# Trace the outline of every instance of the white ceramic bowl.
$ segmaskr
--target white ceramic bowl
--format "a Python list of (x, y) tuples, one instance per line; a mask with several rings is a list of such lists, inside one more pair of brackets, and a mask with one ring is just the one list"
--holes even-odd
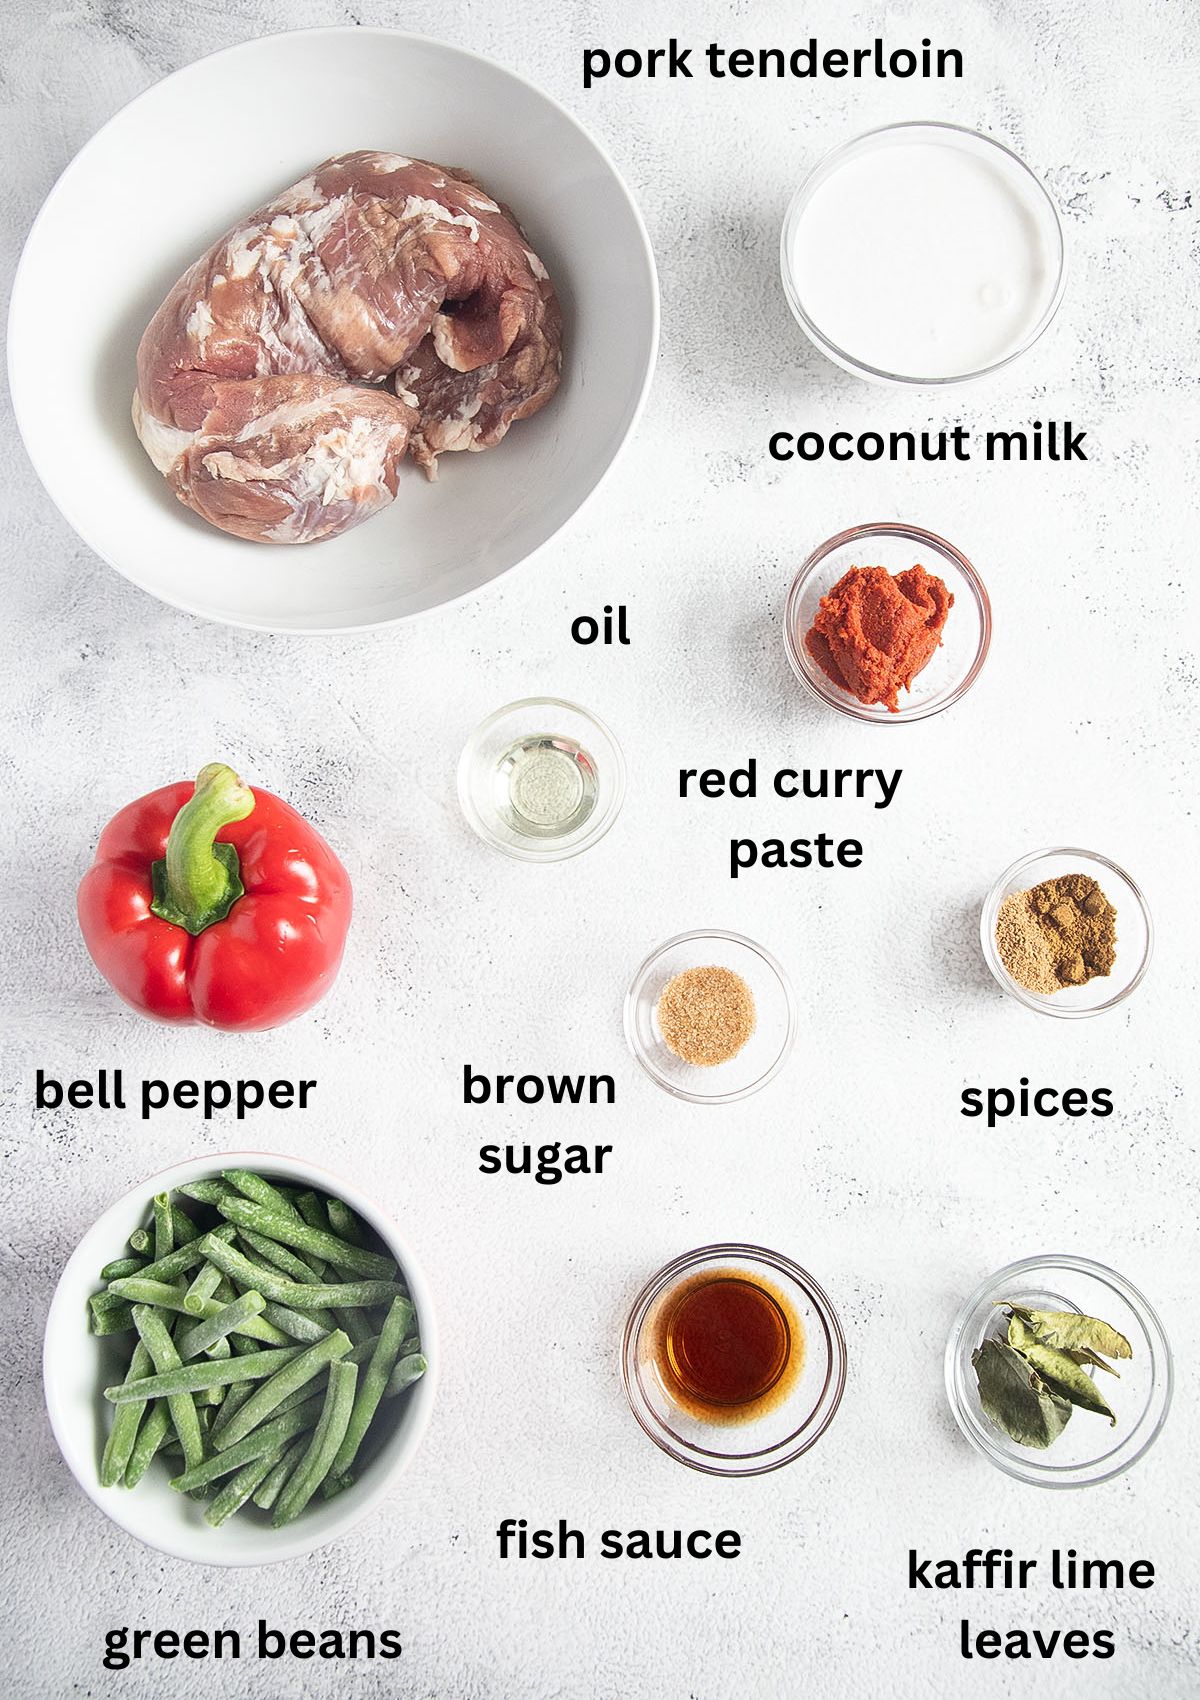
[[(305, 1161), (269, 1153), (241, 1152), (203, 1155), (150, 1176), (104, 1212), (82, 1238), (62, 1273), (48, 1315), (43, 1352), (43, 1377), (49, 1419), (62, 1454), (83, 1491), (116, 1523), (151, 1547), (175, 1557), (221, 1566), (250, 1566), (294, 1558), (340, 1537), (379, 1503), (418, 1450), (429, 1423), (436, 1392), (439, 1359), (435, 1314), (426, 1279), (410, 1248), (380, 1209), (347, 1181)], [(317, 1496), (294, 1523), (275, 1531), (257, 1514), (239, 1513), (215, 1530), (203, 1521), (203, 1505), (171, 1490), (167, 1471), (155, 1460), (136, 1489), (100, 1487), (98, 1471), (112, 1410), (101, 1391), (125, 1376), (131, 1336), (95, 1337), (88, 1328), (88, 1297), (100, 1289), (99, 1269), (122, 1254), (129, 1234), (148, 1219), (154, 1194), (232, 1167), (246, 1167), (286, 1182), (339, 1196), (377, 1233), (399, 1265), (413, 1300), (428, 1371), (409, 1391), (381, 1407), (390, 1429), (352, 1486), (328, 1501)]]
[[(314, 632), (351, 631), (395, 622), (468, 596), (543, 547), (592, 495), (635, 425), (651, 380), (658, 338), (658, 290), (652, 254), (641, 217), (609, 158), (566, 111), (517, 75), (464, 50), (382, 28), (329, 28), (264, 37), (206, 57), (159, 82), (118, 113), (77, 155), (51, 192), (29, 235), (13, 288), (9, 332), (10, 382), (18, 423), (33, 464), (56, 505), (89, 546), (128, 578), (164, 601), (203, 616), (253, 628)], [(232, 223), (332, 154), (362, 148), (396, 150), (467, 168), (513, 207), (556, 283), (566, 318), (564, 378), (553, 401), (491, 452), (445, 456), (435, 485), (406, 463), (393, 506), (342, 537), (309, 546), (268, 546), (229, 538), (180, 505), (134, 435), (129, 412), (139, 337), (172, 283)]]

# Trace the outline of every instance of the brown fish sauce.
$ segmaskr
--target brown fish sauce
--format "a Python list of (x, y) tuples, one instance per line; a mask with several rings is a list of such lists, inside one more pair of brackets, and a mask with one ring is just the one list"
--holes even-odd
[(783, 1403), (794, 1389), (805, 1359), (804, 1327), (786, 1297), (756, 1274), (731, 1268), (699, 1271), (670, 1289), (658, 1306), (651, 1337), (651, 1352), (664, 1388), (678, 1408), (700, 1421), (725, 1425), (754, 1421)]

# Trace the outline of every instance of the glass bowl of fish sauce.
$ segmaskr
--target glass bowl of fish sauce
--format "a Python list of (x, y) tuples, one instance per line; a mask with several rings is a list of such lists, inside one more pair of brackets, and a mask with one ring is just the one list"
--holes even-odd
[(487, 717), (471, 734), (460, 759), (457, 778), (459, 802), (468, 824), (485, 843), (515, 859), (536, 862), (560, 861), (578, 855), (598, 842), (616, 821), (625, 795), (625, 763), (619, 744), (604, 722), (576, 704), (557, 698), (528, 698), (506, 705)]
[[(1099, 1262), (1064, 1254), (1020, 1259), (988, 1277), (964, 1303), (952, 1327), (945, 1354), (946, 1389), (953, 1415), (968, 1442), (999, 1469), (1019, 1480), (1055, 1489), (1093, 1486), (1122, 1474), (1141, 1458), (1161, 1432), (1170, 1406), (1173, 1387), (1172, 1355), (1162, 1324), (1148, 1300), (1122, 1276)], [(1007, 1327), (1006, 1301), (1039, 1311), (1071, 1312), (1100, 1319), (1127, 1339), (1133, 1354), (1111, 1366), (1112, 1373), (1088, 1369), (1116, 1418), (1115, 1427), (1093, 1410), (1075, 1409), (1062, 1431), (1044, 1451), (1016, 1441), (983, 1411), (972, 1356), (985, 1340), (1004, 1340)]]
[[(793, 674), (818, 701), (844, 715), (874, 725), (903, 725), (929, 718), (956, 704), (974, 685), (986, 661), (993, 629), (989, 595), (975, 567), (954, 545), (930, 531), (898, 521), (881, 521), (852, 526), (820, 544), (799, 567), (789, 590), (783, 619), (785, 651)], [(894, 577), (918, 565), (943, 582), (953, 597), (937, 649), (900, 695), (895, 713), (881, 703), (865, 703), (826, 674), (805, 643), (817, 617), (822, 598), (830, 594), (852, 567), (882, 567)]]
[(760, 1247), (730, 1243), (704, 1247), (678, 1257), (655, 1274), (635, 1300), (624, 1332), (621, 1374), (633, 1414), (645, 1433), (675, 1461), (713, 1476), (752, 1476), (774, 1471), (798, 1457), (819, 1440), (839, 1407), (846, 1377), (846, 1346), (832, 1301), (810, 1274), (782, 1255)]

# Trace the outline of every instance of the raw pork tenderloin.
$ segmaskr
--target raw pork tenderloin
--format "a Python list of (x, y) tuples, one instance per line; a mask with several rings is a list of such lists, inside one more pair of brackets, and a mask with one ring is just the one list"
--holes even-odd
[(339, 534), (387, 505), (395, 495), (398, 464), (408, 451), (432, 479), (441, 452), (486, 449), (551, 399), (561, 370), (561, 315), (553, 286), (513, 217), (464, 173), (390, 153), (358, 152), (329, 160), (219, 240), (172, 289), (141, 338), (133, 416), (139, 439), (180, 500), (219, 528), (248, 540), (300, 544)]

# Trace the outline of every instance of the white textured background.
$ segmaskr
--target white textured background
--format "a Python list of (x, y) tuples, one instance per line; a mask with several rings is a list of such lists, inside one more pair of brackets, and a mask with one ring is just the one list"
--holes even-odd
[[(162, 74), (213, 48), (290, 26), (352, 21), (410, 26), (490, 53), (558, 95), (607, 143), (642, 203), (659, 258), (665, 316), (661, 371), (637, 441), (583, 522), (543, 559), (461, 610), (376, 637), (308, 642), (219, 629), (157, 605), (94, 558), (49, 507), (4, 419), (4, 1091), (5, 1237), (3, 1606), (10, 1694), (241, 1696), (641, 1697), (1062, 1695), (1167, 1700), (1197, 1693), (1196, 1151), (1187, 1093), (1195, 1087), (1196, 929), (1194, 558), (1198, 358), (1193, 27), (1182, 0), (1085, 6), (993, 0), (864, 7), (629, 3), (320, 5), (93, 0), (63, 10), (20, 0), (6, 14), (3, 204), (7, 267), (55, 175), (111, 112)], [(99, 1208), (159, 1164), (235, 1143), (319, 1156), (380, 1195), (421, 1251), (441, 1302), (444, 1389), (426, 1447), (390, 1504), (337, 1545), (291, 1565), (238, 1574), (166, 1561), (134, 1544), (85, 1500), (62, 1465), (43, 1414), (37, 1349), (55, 1276)], [(1074, 275), (1057, 327), (1032, 357), (986, 387), (931, 399), (863, 387), (819, 359), (795, 330), (776, 282), (777, 226), (801, 169), (858, 129), (928, 115), (982, 128), (1013, 144), (1051, 184), (1066, 215)], [(257, 1039), (157, 1030), (122, 1010), (89, 964), (73, 923), (73, 889), (110, 811), (219, 753), (313, 817), (357, 878), (358, 917), (337, 993), (311, 1018)], [(942, 1344), (963, 1294), (1004, 1261), (1053, 1248), (1109, 1260), (1153, 1297), (1179, 1352), (1177, 1403), (1160, 1443), (1129, 1476), (1084, 1494), (1052, 1495), (1002, 1479), (958, 1437), (942, 1392)], [(688, 1246), (739, 1235), (779, 1247), (816, 1272), (841, 1308), (852, 1364), (841, 1415), (813, 1453), (774, 1477), (722, 1484), (677, 1468), (643, 1439), (622, 1402), (615, 1351), (628, 1302), (653, 1268)], [(991, 660), (971, 697), (933, 723), (882, 733), (822, 713), (792, 684), (778, 626), (790, 572), (816, 541), (845, 525), (894, 513), (945, 534), (977, 562), (998, 621)], [(743, 1106), (714, 1112), (667, 1102), (624, 1053), (619, 1006), (631, 969), (663, 935), (706, 923), (748, 931), (782, 956), (800, 989), (800, 1040), (785, 1076)], [(1027, 849), (1053, 841), (1093, 844), (1143, 881), (1160, 928), (1146, 985), (1117, 1013), (1080, 1025), (1043, 1020), (1003, 998), (979, 961), (975, 914), (997, 871)], [(472, 724), (506, 699), (543, 690), (579, 698), (609, 719), (628, 750), (631, 790), (617, 831), (581, 861), (539, 870), (504, 862), (468, 835), (453, 799), (453, 764)], [(963, 82), (579, 84), (580, 48), (659, 43), (673, 31), (698, 45), (936, 41), (965, 52)], [(769, 430), (1012, 425), (1065, 416), (1088, 430), (1086, 466), (786, 468), (766, 459)], [(75, 1076), (119, 1063), (129, 1074), (320, 1076), (315, 1108), (244, 1125), (32, 1110), (34, 1068)], [(252, 1628), (258, 1615), (283, 1628), (392, 1624), (406, 1647), (399, 1667), (151, 1665), (109, 1677), (100, 1668), (102, 1630), (117, 1625)], [(1156, 1563), (1159, 1583), (1143, 1595), (909, 1595), (905, 1557), (995, 1544), (1046, 1562), (1051, 1545)], [(499, 1563), (492, 1531), (505, 1515), (582, 1526), (738, 1527), (745, 1549), (737, 1564)], [(754, 755), (762, 765), (903, 765), (892, 809), (678, 801), (674, 771)], [(491, 1071), (610, 1070), (619, 1085), (615, 1109), (467, 1111), (459, 1102), (463, 1061)], [(1109, 1664), (963, 1665), (960, 1616), (978, 1626), (1113, 1627), (1119, 1652)], [(1015, 1083), (1112, 1087), (1110, 1120), (1011, 1122), (990, 1135), (957, 1114), (962, 1086)], [(548, 1186), (476, 1172), (478, 1144), (508, 1137), (612, 1141), (611, 1175)], [(727, 838), (821, 830), (865, 840), (861, 870), (726, 877)], [(571, 645), (568, 619), (607, 601), (628, 603), (635, 646), (617, 653)]]

